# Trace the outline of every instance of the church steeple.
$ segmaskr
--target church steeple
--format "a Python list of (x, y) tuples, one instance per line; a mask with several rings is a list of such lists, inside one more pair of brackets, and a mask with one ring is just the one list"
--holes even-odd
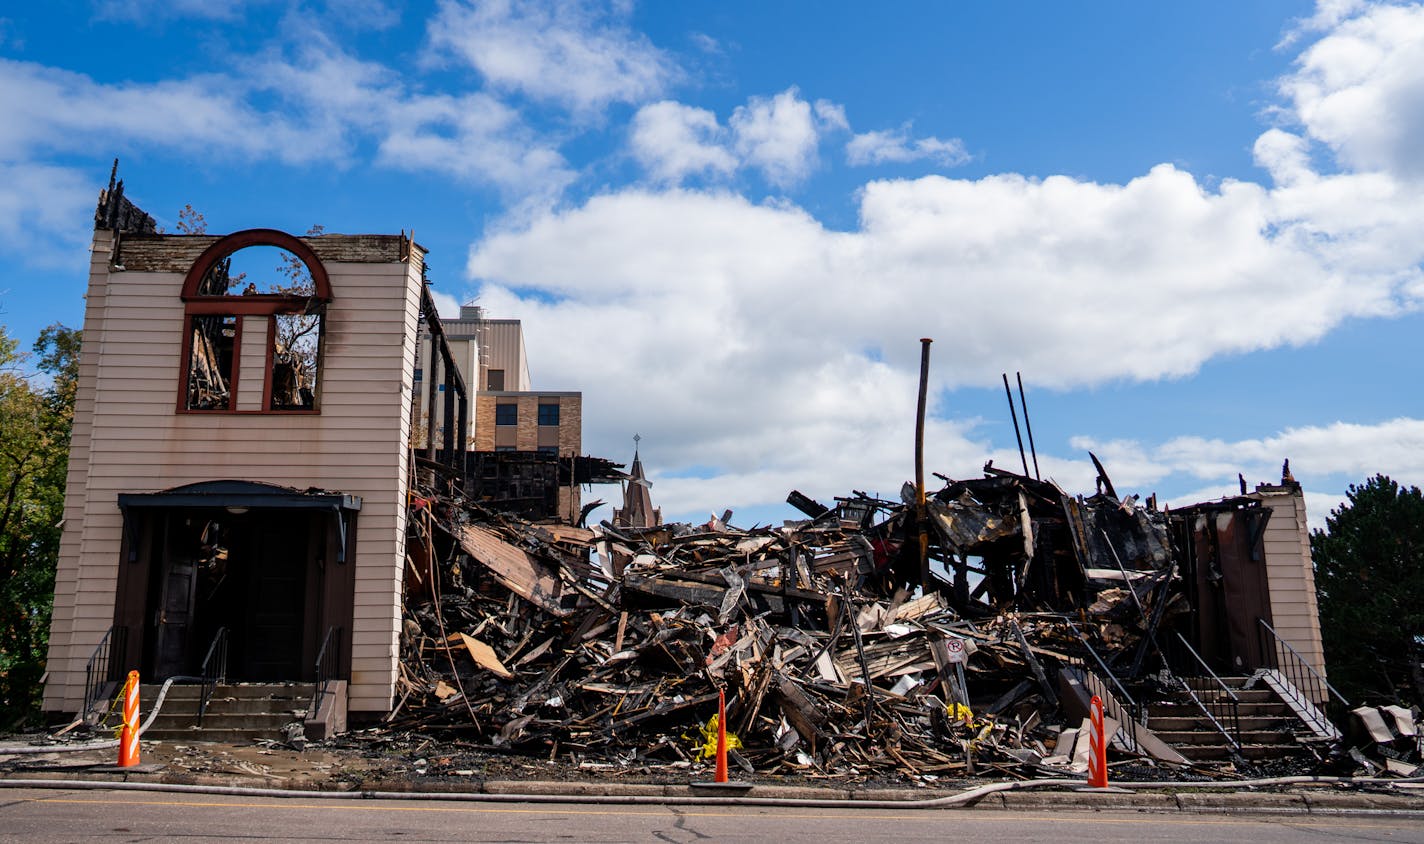
[(651, 482), (647, 480), (641, 460), (639, 451), (640, 435), (634, 434), (635, 454), (630, 471), (630, 477), (625, 487), (623, 507), (614, 512), (614, 524), (627, 527), (654, 527), (662, 524), (661, 510), (653, 507), (650, 492)]

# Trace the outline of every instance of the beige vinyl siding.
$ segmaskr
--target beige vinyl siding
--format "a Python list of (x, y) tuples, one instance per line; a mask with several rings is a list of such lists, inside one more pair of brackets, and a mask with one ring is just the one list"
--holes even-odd
[[(385, 711), (392, 705), (403, 555), (406, 444), (415, 330), (421, 280), (419, 248), (408, 263), (326, 263), (334, 295), (327, 312), (319, 414), (177, 413), (184, 319), (180, 294), (184, 272), (108, 272), (109, 232), (97, 232), (91, 273), (56, 595), (45, 709), (74, 712), (81, 702), (85, 661), (112, 622), (122, 526), (118, 494), (155, 492), (190, 483), (221, 479), (252, 480), (304, 488), (315, 487), (360, 496), (363, 506), (358, 518), (350, 710)], [(246, 318), (243, 325), (238, 400), (240, 409), (260, 408), (265, 371), (266, 318)], [(124, 259), (143, 266), (145, 245), (160, 241), (125, 242)]]
[[(112, 233), (97, 230), (92, 247), (90, 279), (86, 294), (86, 309), (80, 353), (79, 374), (64, 503), (65, 519), (57, 562), (55, 602), (52, 617), (47, 664), (50, 680), (44, 689), (43, 708), (49, 711), (77, 708), (83, 689), (73, 692), (70, 665), (77, 662), (80, 673), (87, 658), (82, 647), (73, 645), (80, 577), (82, 523), (87, 500), (86, 478), (92, 433), (99, 353), (102, 344), (109, 255), (112, 248)], [(99, 640), (94, 636), (90, 648)]]
[[(240, 318), (242, 327), (239, 372), (240, 383), (236, 398), (236, 408), (241, 411), (260, 411), (264, 409), (263, 402), (266, 377), (267, 348), (271, 340), (268, 335), (271, 318), (264, 316), (245, 316)], [(180, 367), (188, 365), (186, 361), (180, 361)]]
[(1259, 487), (1256, 494), (1272, 511), (1263, 539), (1271, 603), (1272, 625), (1279, 635), (1300, 653), (1309, 665), (1325, 677), (1326, 669), (1320, 631), (1304, 499), (1298, 487)]

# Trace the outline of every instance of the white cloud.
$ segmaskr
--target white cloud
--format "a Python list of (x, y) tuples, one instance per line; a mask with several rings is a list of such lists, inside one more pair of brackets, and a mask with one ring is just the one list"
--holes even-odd
[[(470, 273), (488, 282), (480, 295), (495, 311), (520, 314), (540, 359), (540, 383), (551, 388), (579, 385), (588, 400), (586, 443), (617, 448), (632, 432), (606, 429), (599, 419), (620, 419), (674, 455), (672, 473), (698, 465), (717, 467), (719, 481), (672, 480), (660, 487), (749, 497), (784, 494), (787, 481), (831, 494), (873, 482), (898, 485), (912, 412), (918, 336), (953, 342), (930, 369), (935, 389), (985, 382), (1001, 371), (1026, 370), (1043, 386), (1068, 387), (1190, 373), (1211, 356), (1306, 342), (1352, 315), (1390, 313), (1402, 307), (1398, 255), (1392, 272), (1379, 271), (1390, 244), (1332, 253), (1277, 214), (1293, 206), (1257, 185), (1229, 181), (1212, 191), (1168, 164), (1124, 185), (1006, 175), (966, 181), (940, 177), (872, 182), (862, 190), (859, 229), (833, 232), (793, 205), (762, 206), (728, 193), (628, 190), (595, 198), (581, 207), (541, 215), (523, 227), (490, 234), (471, 253)], [(976, 472), (987, 448), (961, 432), (933, 453), (959, 463), (934, 467), (949, 474)], [(1112, 454), (1127, 488), (1164, 477), (1152, 453), (1128, 463)], [(548, 295), (515, 296), (512, 287), (537, 289)]]
[(967, 162), (969, 157), (961, 140), (957, 139), (944, 140), (932, 137), (911, 139), (908, 124), (899, 130), (875, 131), (854, 135), (846, 146), (847, 160), (852, 165), (875, 165), (887, 163), (905, 163), (927, 159), (946, 166), (954, 166)]
[(702, 52), (711, 55), (718, 55), (723, 53), (723, 48), (719, 41), (706, 33), (694, 32), (688, 36), (692, 43)]
[(714, 112), (669, 101), (662, 101), (642, 107), (633, 119), (629, 140), (635, 157), (657, 180), (676, 183), (691, 174), (704, 173), (727, 175), (735, 170), (738, 162), (725, 146), (726, 131), (720, 126)]
[(544, 143), (522, 121), (517, 111), (485, 94), (477, 93), (458, 97), (428, 95), (389, 103), (389, 125), (379, 147), (377, 163), (414, 172), (443, 171), (474, 183), (491, 183), (511, 197), (526, 200), (533, 198), (551, 199), (559, 194), (575, 177), (560, 152)]
[(740, 170), (757, 170), (774, 186), (785, 188), (800, 184), (817, 165), (817, 151), (822, 134), (849, 129), (843, 106), (821, 98), (813, 104), (801, 98), (794, 87), (771, 97), (754, 96), (733, 111), (727, 127), (721, 126), (714, 112), (672, 101), (662, 101), (642, 107), (634, 117), (630, 133), (631, 153), (656, 181), (676, 185), (694, 173), (710, 177), (728, 177)]
[(1287, 30), (1277, 48), (1281, 49), (1291, 46), (1305, 36), (1332, 29), (1348, 18), (1354, 16), (1369, 6), (1368, 0), (1317, 0), (1315, 12), (1311, 16), (1295, 20)]
[(835, 130), (848, 131), (850, 126), (843, 106), (823, 98), (816, 100), (813, 106), (813, 110), (822, 132)]
[(147, 84), (99, 84), (87, 76), (30, 63), (0, 59), (0, 107), (9, 117), (0, 126), (0, 157), (13, 160), (39, 150), (72, 150), (86, 147), (99, 137), (190, 151), (195, 154), (222, 153), (272, 157), (288, 163), (301, 163), (327, 154), (331, 139), (298, 126), (280, 113), (263, 113), (245, 102), (226, 77), (206, 76)]
[(458, 319), (461, 312), (461, 305), (460, 300), (450, 294), (437, 290), (432, 287), (430, 291), (438, 313), (443, 319)]
[(639, 103), (657, 97), (680, 72), (670, 58), (627, 24), (627, 10), (618, 6), (605, 12), (581, 0), (560, 0), (550, 3), (515, 0), (440, 0), (438, 11), (427, 26), (428, 37), (433, 48), (467, 63), (498, 89), (519, 92), (535, 99), (559, 103), (577, 112), (592, 112), (614, 102)]
[(771, 183), (784, 187), (792, 185), (804, 179), (816, 165), (819, 134), (811, 104), (800, 98), (794, 87), (769, 98), (751, 97), (747, 104), (736, 109), (728, 122), (734, 134), (734, 146), (743, 161), (761, 170)]
[(1282, 459), (1290, 459), (1294, 471), (1301, 479), (1332, 475), (1361, 478), (1387, 467), (1403, 479), (1424, 478), (1424, 420), (1400, 418), (1372, 425), (1340, 422), (1331, 425), (1292, 428), (1268, 438), (1233, 441), (1187, 437), (1174, 438), (1153, 450), (1154, 458), (1170, 470), (1204, 477), (1234, 476), (1239, 470), (1250, 477), (1278, 473)]
[(1347, 19), (1303, 52), (1293, 73), (1281, 80), (1280, 89), (1308, 137), (1327, 145), (1342, 164), (1359, 171), (1383, 171), (1412, 180), (1424, 175), (1424, 70), (1424, 6), (1375, 5), (1358, 16)]
[(1087, 437), (1074, 440), (1075, 447), (1094, 450), (1105, 462), (1115, 481), (1122, 480), (1128, 486), (1155, 483), (1164, 478), (1187, 479), (1197, 485), (1163, 500), (1177, 507), (1239, 494), (1238, 472), (1246, 480), (1248, 490), (1260, 483), (1275, 483), (1280, 479), (1284, 460), (1289, 460), (1292, 474), (1308, 490), (1306, 495), (1310, 526), (1323, 529), (1326, 516), (1345, 499), (1345, 486), (1382, 472), (1403, 483), (1418, 484), (1424, 477), (1424, 419), (1398, 418), (1372, 424), (1340, 422), (1328, 425), (1290, 428), (1268, 437), (1236, 440), (1181, 436), (1150, 447), (1134, 440), (1099, 442)]
[(16, 165), (0, 162), (0, 249), (24, 256), (31, 265), (72, 266), (84, 256), (89, 234), (92, 230), (90, 222), (92, 208), (97, 194), (90, 176), (69, 168), (33, 163)]

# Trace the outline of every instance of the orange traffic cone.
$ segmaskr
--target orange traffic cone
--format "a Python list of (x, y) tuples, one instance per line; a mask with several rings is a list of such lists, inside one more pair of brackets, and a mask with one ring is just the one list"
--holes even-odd
[(1106, 741), (1102, 698), (1095, 695), (1090, 702), (1091, 729), (1089, 747), (1089, 756), (1088, 785), (1093, 788), (1108, 788), (1106, 750)]
[(140, 765), (139, 724), (139, 674), (136, 670), (130, 672), (124, 695), (123, 726), (121, 735), (117, 765), (121, 768)]
[(725, 694), (725, 692), (719, 688), (718, 730), (716, 748), (715, 783), (726, 783), (730, 780), (728, 774)]

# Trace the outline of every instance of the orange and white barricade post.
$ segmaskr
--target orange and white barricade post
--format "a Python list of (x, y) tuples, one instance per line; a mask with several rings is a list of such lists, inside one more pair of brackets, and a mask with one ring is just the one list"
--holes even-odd
[(728, 773), (726, 719), (725, 692), (719, 688), (718, 730), (717, 734), (715, 768), (715, 774), (714, 783), (728, 783), (729, 779)]
[(129, 671), (128, 680), (124, 694), (123, 723), (117, 764), (120, 768), (140, 765), (139, 720), (139, 671)]
[(1106, 749), (1107, 739), (1105, 732), (1103, 704), (1101, 698), (1095, 695), (1090, 701), (1090, 711), (1091, 729), (1089, 747), (1089, 755), (1088, 786), (1094, 788), (1108, 788)]

